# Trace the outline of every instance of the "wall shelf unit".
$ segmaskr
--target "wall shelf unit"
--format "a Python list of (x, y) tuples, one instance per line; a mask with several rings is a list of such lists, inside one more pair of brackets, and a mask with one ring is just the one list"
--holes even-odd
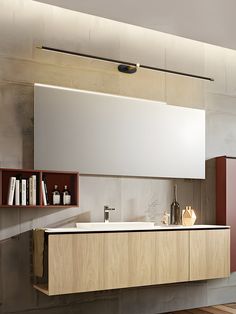
[[(60, 208), (75, 207), (79, 206), (79, 198), (78, 194), (79, 188), (78, 182), (79, 176), (78, 172), (74, 172), (62, 171), (64, 172), (57, 171), (26, 169), (22, 169), (0, 168), (0, 208), (34, 208), (32, 209), (41, 208)], [(8, 205), (8, 200), (9, 184), (11, 177), (20, 177), (23, 179), (29, 180), (32, 175), (36, 175), (36, 205), (15, 205), (13, 201), (13, 205)], [(66, 184), (71, 194), (71, 205), (52, 205), (52, 192), (55, 184), (58, 185), (58, 189), (62, 192)], [(48, 194), (49, 205), (44, 205), (43, 201), (42, 186), (41, 182), (42, 182), (43, 178), (46, 182)]]

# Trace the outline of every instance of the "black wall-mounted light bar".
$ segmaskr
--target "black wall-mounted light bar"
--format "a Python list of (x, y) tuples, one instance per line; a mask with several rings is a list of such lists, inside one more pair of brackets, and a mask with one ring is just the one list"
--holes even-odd
[(140, 63), (134, 64), (136, 63), (129, 62), (113, 59), (85, 54), (81, 53), (64, 50), (45, 46), (40, 46), (42, 47), (37, 47), (37, 48), (58, 53), (67, 54), (82, 57), (94, 59), (109, 62), (120, 64), (118, 66), (118, 70), (123, 73), (131, 74), (136, 72), (139, 67), (142, 68), (155, 71), (159, 71), (172, 74), (184, 76), (199, 79), (210, 81), (214, 81), (214, 79), (209, 77), (201, 76), (182, 72), (174, 71), (166, 69), (149, 66), (138, 64)]

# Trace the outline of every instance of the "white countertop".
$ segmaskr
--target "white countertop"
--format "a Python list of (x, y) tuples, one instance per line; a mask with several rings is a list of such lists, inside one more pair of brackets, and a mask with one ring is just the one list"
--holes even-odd
[(46, 228), (44, 229), (46, 233), (84, 233), (93, 232), (97, 233), (112, 232), (128, 232), (147, 231), (160, 231), (181, 230), (196, 230), (201, 229), (199, 230), (216, 229), (229, 229), (230, 227), (231, 226), (219, 225), (195, 225), (191, 226), (173, 225), (163, 226), (165, 225), (157, 226), (157, 225), (152, 228), (150, 228), (139, 230), (140, 229), (132, 230), (104, 230), (89, 229), (71, 228)]

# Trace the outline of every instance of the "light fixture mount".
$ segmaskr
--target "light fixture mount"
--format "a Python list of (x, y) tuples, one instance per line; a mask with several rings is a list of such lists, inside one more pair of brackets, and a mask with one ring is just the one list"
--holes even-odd
[(132, 66), (124, 64), (122, 64), (118, 65), (118, 67), (119, 72), (120, 72), (128, 74), (131, 74), (136, 73), (137, 69), (137, 67), (136, 66)]
[(123, 73), (126, 73), (131, 74), (136, 72), (138, 67), (150, 70), (163, 72), (171, 74), (183, 76), (198, 79), (210, 81), (214, 81), (214, 79), (210, 77), (202, 76), (193, 74), (166, 69), (155, 67), (144, 65), (127, 62), (122, 61), (108, 58), (91, 55), (81, 53), (54, 48), (45, 46), (40, 46), (42, 47), (36, 47), (43, 50), (54, 52), (78, 56), (103, 61), (115, 63), (119, 64), (118, 66), (118, 70)]

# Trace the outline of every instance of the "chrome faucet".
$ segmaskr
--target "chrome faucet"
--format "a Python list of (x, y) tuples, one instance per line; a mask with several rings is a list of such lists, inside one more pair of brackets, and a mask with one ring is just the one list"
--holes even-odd
[(109, 222), (109, 212), (115, 210), (115, 208), (111, 208), (108, 206), (104, 206), (104, 222), (107, 223)]

